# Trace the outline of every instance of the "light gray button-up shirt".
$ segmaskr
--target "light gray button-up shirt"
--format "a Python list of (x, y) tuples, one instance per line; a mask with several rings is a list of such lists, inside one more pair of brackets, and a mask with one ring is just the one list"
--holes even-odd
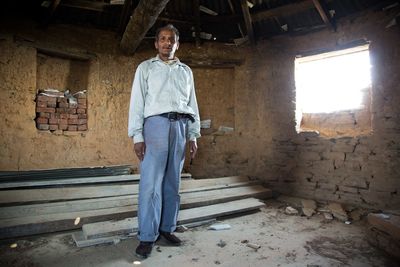
[(163, 62), (157, 54), (157, 57), (142, 62), (138, 67), (136, 71), (132, 88), (129, 113), (128, 130), (128, 136), (133, 138), (135, 143), (144, 142), (143, 133), (144, 118), (168, 112), (175, 112), (193, 115), (195, 122), (188, 121), (188, 138), (193, 141), (200, 136), (200, 120), (194, 85), (193, 73), (189, 67), (181, 62), (177, 59), (170, 63)]

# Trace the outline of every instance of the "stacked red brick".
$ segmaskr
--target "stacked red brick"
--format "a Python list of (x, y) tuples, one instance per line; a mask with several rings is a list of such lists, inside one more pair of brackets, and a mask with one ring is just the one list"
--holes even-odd
[(87, 131), (87, 98), (85, 93), (80, 92), (74, 95), (76, 99), (65, 97), (62, 93), (53, 95), (51, 94), (40, 93), (36, 99), (36, 125), (38, 130), (48, 130), (52, 131), (56, 130), (73, 131)]

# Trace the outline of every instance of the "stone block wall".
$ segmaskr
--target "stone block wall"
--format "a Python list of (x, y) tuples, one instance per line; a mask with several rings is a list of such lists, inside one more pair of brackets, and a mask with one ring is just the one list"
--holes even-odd
[[(272, 122), (276, 128), (272, 131), (271, 141), (264, 144), (272, 147), (273, 153), (264, 157), (265, 172), (257, 174), (278, 192), (309, 198), (334, 201), (372, 208), (383, 208), (396, 209), (400, 208), (400, 107), (400, 45), (399, 25), (386, 29), (387, 13), (372, 11), (355, 18), (339, 20), (337, 33), (326, 30), (307, 35), (275, 39), (270, 43), (266, 42), (262, 45), (266, 50), (281, 47), (279, 64), (286, 63), (285, 67), (278, 70), (282, 73), (286, 73), (286, 79), (281, 81), (284, 85), (272, 94), (279, 106), (273, 103), (264, 105), (267, 113), (273, 110), (281, 110), (280, 122)], [(295, 111), (292, 104), (295, 87), (293, 77), (293, 63), (295, 55), (307, 51), (323, 49), (331, 49), (363, 38), (370, 42), (370, 53), (372, 69), (372, 81), (370, 115), (371, 130), (355, 134), (328, 137), (311, 132), (297, 133), (284, 125), (291, 127), (292, 123), (283, 111), (284, 109), (293, 119)], [(257, 90), (263, 90), (263, 85), (258, 82)], [(278, 97), (282, 94), (287, 96), (286, 101)], [(262, 69), (251, 69), (258, 73)], [(271, 119), (265, 123), (271, 124)]]

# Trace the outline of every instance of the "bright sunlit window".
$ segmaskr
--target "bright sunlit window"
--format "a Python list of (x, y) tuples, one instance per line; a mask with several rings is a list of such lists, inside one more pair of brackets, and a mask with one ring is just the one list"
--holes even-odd
[[(324, 116), (328, 120), (332, 115), (345, 112), (350, 113), (366, 110), (369, 101), (365, 99), (371, 87), (371, 68), (368, 45), (361, 46), (343, 50), (305, 57), (296, 57), (295, 64), (296, 100), (296, 128), (299, 133), (304, 130), (310, 130), (309, 124), (321, 123), (316, 121), (309, 121), (317, 115), (319, 119), (325, 120), (320, 116)], [(319, 131), (318, 127), (314, 130)]]
[(362, 91), (371, 86), (370, 65), (368, 46), (363, 46), (355, 48), (349, 49), (307, 57), (299, 58), (295, 60), (296, 99), (297, 111), (304, 113), (329, 113), (337, 111), (358, 109), (362, 108), (362, 101), (363, 95)]

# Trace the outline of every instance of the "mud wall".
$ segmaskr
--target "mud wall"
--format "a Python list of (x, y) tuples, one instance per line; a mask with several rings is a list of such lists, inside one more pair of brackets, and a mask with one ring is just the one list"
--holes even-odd
[[(243, 98), (249, 101), (238, 101), (236, 107), (253, 118), (251, 126), (242, 120), (243, 126), (251, 131), (246, 133), (254, 140), (260, 140), (262, 145), (251, 144), (252, 150), (248, 152), (256, 157), (248, 160), (255, 163), (249, 165), (258, 167), (248, 170), (254, 175), (262, 178), (278, 192), (314, 199), (335, 201), (357, 205), (380, 208), (398, 208), (400, 204), (400, 105), (400, 42), (399, 25), (385, 29), (391, 18), (389, 14), (378, 12), (369, 12), (362, 16), (339, 21), (337, 32), (326, 30), (301, 36), (285, 37), (259, 43), (255, 51), (249, 51), (246, 65), (242, 73), (243, 86), (237, 86), (237, 94), (243, 94)], [(294, 118), (295, 106), (294, 57), (306, 51), (332, 49), (354, 42), (363, 38), (371, 42), (370, 53), (372, 68), (372, 84), (370, 114), (372, 131), (358, 135), (326, 138), (316, 133), (296, 133)], [(240, 88), (244, 89), (239, 93)]]
[[(371, 207), (391, 207), (399, 205), (400, 127), (400, 82), (399, 69), (400, 65), (399, 26), (385, 28), (389, 18), (384, 13), (368, 13), (363, 16), (339, 21), (337, 32), (325, 30), (301, 36), (286, 36), (259, 42), (254, 47), (234, 47), (221, 44), (204, 44), (199, 48), (189, 44), (182, 43), (177, 56), (195, 61), (206, 61), (211, 58), (242, 60), (242, 64), (222, 67), (209, 66), (193, 67), (198, 98), (202, 119), (211, 119), (211, 129), (204, 129), (199, 140), (199, 153), (192, 166), (186, 164), (185, 168), (198, 178), (231, 175), (248, 175), (262, 179), (277, 192), (322, 200), (329, 200)], [(0, 126), (0, 170), (19, 170), (128, 164), (139, 165), (132, 151), (133, 145), (127, 134), (127, 114), (134, 71), (140, 62), (155, 55), (153, 44), (144, 42), (135, 55), (130, 57), (120, 54), (118, 47), (119, 40), (109, 32), (60, 25), (50, 27), (45, 31), (36, 29), (30, 24), (18, 24), (14, 22), (4, 28), (0, 41), (0, 109), (2, 114)], [(295, 129), (295, 100), (294, 59), (296, 55), (305, 51), (333, 48), (360, 39), (371, 40), (370, 50), (372, 63), (371, 119), (372, 133), (364, 135), (329, 139), (314, 133), (297, 133)], [(88, 131), (79, 133), (63, 133), (38, 131), (35, 126), (35, 97), (39, 86), (50, 86), (52, 83), (60, 87), (85, 85), (88, 96)], [(94, 55), (84, 66), (78, 81), (63, 76), (67, 67), (64, 63), (57, 69), (57, 59), (47, 65), (30, 42), (68, 52)], [(54, 73), (55, 81), (38, 75), (38, 71), (43, 74)], [(220, 126), (231, 127), (234, 131), (220, 131)]]
[[(132, 141), (127, 137), (127, 119), (130, 95), (134, 72), (140, 62), (157, 54), (153, 43), (145, 41), (134, 56), (123, 55), (118, 48), (119, 40), (113, 33), (64, 25), (51, 26), (45, 30), (38, 29), (31, 21), (2, 21), (0, 41), (0, 110), (2, 115), (0, 129), (0, 170), (27, 170), (71, 167), (104, 166), (130, 164), (138, 167), (138, 160), (134, 157)], [(212, 135), (221, 126), (233, 128), (235, 123), (234, 66), (215, 67), (212, 63), (193, 67), (201, 116), (212, 120), (211, 128), (205, 130), (204, 135)], [(38, 90), (49, 89), (68, 90), (72, 93), (83, 90), (87, 91), (88, 130), (79, 132), (67, 131), (41, 131), (35, 128), (35, 100)], [(237, 58), (238, 53), (232, 53), (232, 49), (223, 45), (204, 45), (200, 49), (190, 44), (182, 44), (178, 56), (194, 62), (201, 61), (210, 61), (215, 55), (222, 59)], [(204, 160), (196, 161), (192, 170), (197, 176), (206, 175), (202, 166), (213, 155), (206, 155)], [(224, 169), (224, 164), (216, 163), (218, 169)], [(207, 142), (198, 145), (208, 146)]]

